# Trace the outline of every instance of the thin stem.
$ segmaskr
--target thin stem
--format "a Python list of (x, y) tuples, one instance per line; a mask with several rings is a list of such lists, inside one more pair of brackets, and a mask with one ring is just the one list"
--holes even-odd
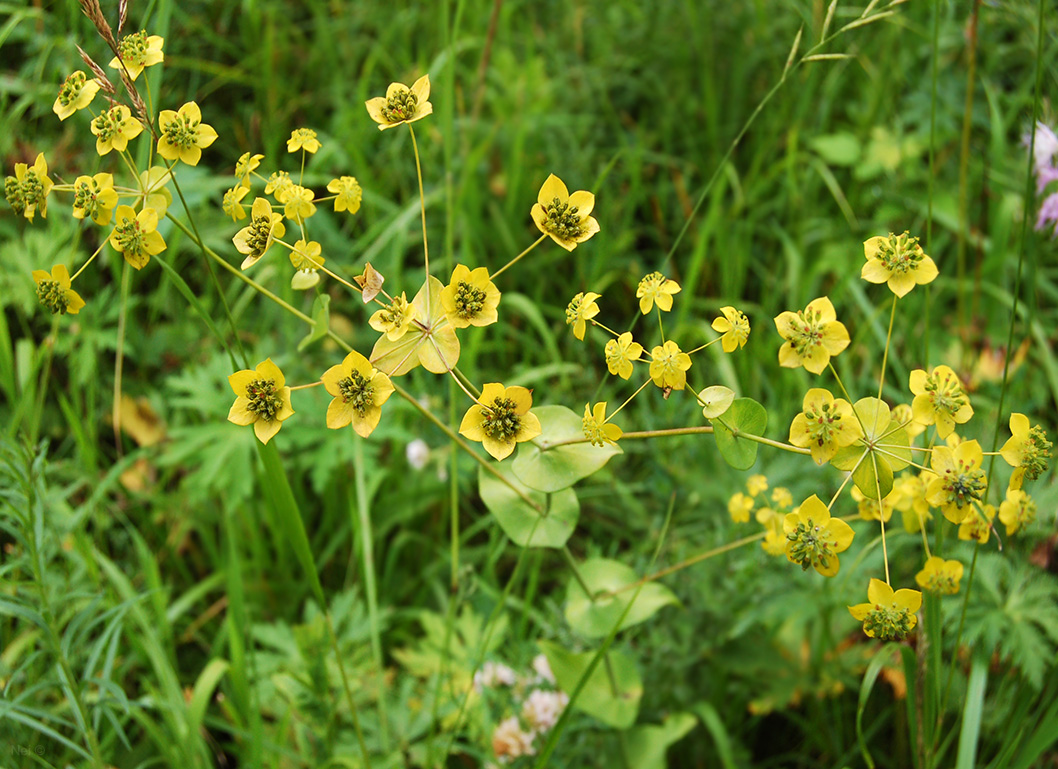
[(84, 271), (101, 252), (109, 240), (114, 231), (112, 229), (111, 234), (102, 239), (100, 245), (96, 250), (76, 272), (70, 277), (71, 283)]
[(293, 391), (307, 389), (319, 386), (323, 384), (322, 380), (306, 384), (294, 386), (290, 386), (289, 390)]
[(546, 233), (540, 236), (537, 240), (515, 257), (497, 271), (490, 276), (490, 280), (493, 280), (515, 264), (530, 252), (546, 238), (548, 237)]
[(616, 595), (638, 587), (649, 582), (655, 581), (668, 575), (689, 567), (715, 556), (735, 549), (762, 539), (768, 534), (764, 531), (735, 541), (704, 552), (666, 568), (612, 591), (611, 595)]
[(879, 381), (877, 400), (881, 400), (882, 393), (885, 377), (888, 355), (891, 343), (893, 325), (894, 323), (895, 313), (898, 297), (894, 293), (887, 335), (886, 343), (883, 354), (883, 359)]
[(119, 459), (123, 456), (123, 449), (121, 439), (121, 393), (123, 369), (125, 334), (130, 277), (130, 264), (123, 259), (123, 266), (117, 335), (117, 340), (115, 356), (115, 378), (112, 404), (113, 412), (112, 424), (113, 424), (116, 452)]
[(792, 445), (744, 432), (732, 427), (725, 422), (721, 416), (715, 419), (718, 421), (732, 433), (734, 437), (747, 439), (761, 444), (766, 445), (786, 451), (806, 455), (811, 455), (810, 449), (797, 447)]
[(480, 398), (480, 392), (473, 384), (468, 377), (465, 376), (458, 367), (452, 367), (450, 370), (461, 382), (464, 389), (476, 394), (473, 399), (476, 401)]
[(890, 572), (887, 553), (887, 545), (885, 527), (885, 521), (882, 508), (883, 502), (882, 496), (880, 490), (880, 481), (878, 477), (878, 466), (876, 454), (872, 452), (870, 456), (874, 471), (878, 510), (881, 533), (881, 542), (885, 572), (886, 584), (890, 586)]
[[(980, 542), (976, 542), (970, 569), (960, 617), (959, 625), (953, 649), (959, 650), (966, 617), (968, 605), (973, 583), (978, 555), (981, 548)], [(944, 712), (947, 703), (958, 658), (958, 654), (953, 654), (945, 689), (940, 712)]]
[(568, 546), (564, 546), (561, 551), (564, 558), (572, 572), (576, 581), (593, 604), (596, 600), (595, 593), (591, 589), (583, 578)]
[[(424, 253), (425, 271), (426, 277), (425, 282), (427, 283), (430, 276), (430, 270), (426, 223), (425, 202), (423, 182), (419, 153), (416, 140), (413, 126), (409, 123), (408, 125), (413, 146), (420, 195), (422, 227), (424, 248)], [(426, 305), (427, 317), (432, 317), (430, 311), (430, 293), (427, 289), (426, 298)]]
[(854, 406), (855, 406), (852, 398), (849, 394), (835, 368), (832, 361), (828, 362), (828, 366), (838, 385), (846, 399), (853, 405), (853, 413), (865, 436), (867, 433), (866, 428)]
[(616, 338), (620, 336), (620, 333), (616, 332), (603, 324), (597, 321), (593, 318), (589, 318), (588, 321), (594, 325), (606, 331)]
[(645, 382), (608, 417), (607, 422), (614, 417), (624, 408), (648, 385), (653, 381), (649, 377)]

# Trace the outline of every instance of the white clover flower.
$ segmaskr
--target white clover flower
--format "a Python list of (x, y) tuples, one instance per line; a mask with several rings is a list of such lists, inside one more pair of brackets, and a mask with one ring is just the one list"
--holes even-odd
[(498, 724), (492, 736), (492, 745), (495, 756), (502, 763), (507, 763), (517, 757), (536, 754), (533, 746), (534, 733), (523, 731), (517, 717), (513, 716)]
[(500, 685), (513, 686), (517, 680), (514, 670), (504, 664), (486, 661), (480, 670), (474, 674), (473, 685), (476, 691), (480, 693), (485, 688), (493, 688)]
[(426, 442), (421, 439), (414, 439), (406, 446), (406, 457), (409, 464), (416, 470), (421, 470), (426, 467), (430, 454), (430, 448)]
[(533, 691), (525, 701), (522, 708), (522, 716), (531, 729), (539, 733), (552, 729), (569, 701), (568, 695), (560, 691), (538, 690)]

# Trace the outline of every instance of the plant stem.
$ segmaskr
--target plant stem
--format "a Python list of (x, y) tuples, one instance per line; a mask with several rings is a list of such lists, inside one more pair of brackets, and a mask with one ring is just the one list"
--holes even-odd
[(610, 595), (615, 595), (638, 587), (649, 582), (655, 581), (664, 577), (713, 557), (762, 539), (766, 536), (768, 532), (760, 532), (709, 550), (642, 578), (636, 582), (625, 585), (613, 591)]
[(530, 252), (548, 236), (544, 233), (528, 247), (502, 267), (496, 272), (489, 276), (491, 281), (493, 280), (515, 264)]
[[(420, 158), (413, 126), (409, 123), (408, 125), (414, 152), (420, 197), (422, 226), (424, 248), (425, 278), (424, 282), (428, 284), (430, 271), (425, 208), (425, 202), (423, 180), (421, 169)], [(427, 289), (426, 298), (426, 313), (428, 318), (432, 316), (430, 310), (430, 293)]]

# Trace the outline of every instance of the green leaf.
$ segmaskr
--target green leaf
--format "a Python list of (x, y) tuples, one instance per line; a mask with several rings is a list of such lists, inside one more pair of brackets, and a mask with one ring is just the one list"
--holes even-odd
[(553, 445), (571, 439), (584, 439), (581, 417), (567, 407), (552, 405), (533, 409), (541, 424), (542, 434), (532, 441), (519, 444), (518, 451), (513, 463), (513, 472), (521, 482), (534, 489), (545, 492), (553, 492), (565, 489), (603, 467), (612, 456), (623, 453), (619, 446), (608, 444), (600, 448), (585, 442), (558, 446)]
[(861, 156), (861, 144), (853, 134), (845, 132), (816, 136), (809, 141), (810, 146), (830, 165), (841, 166), (854, 166)]
[(546, 514), (542, 515), (512, 489), (483, 468), (479, 468), (479, 491), (483, 501), (509, 538), (516, 544), (523, 547), (562, 548), (575, 529), (579, 516), (579, 502), (575, 492), (568, 488), (552, 494), (547, 494), (528, 488), (515, 477), (509, 464), (493, 465), (513, 485), (545, 510)]
[(403, 375), (420, 364), (431, 373), (444, 374), (457, 364), (460, 353), (460, 345), (454, 328), (449, 321), (441, 302), (441, 293), (444, 287), (437, 278), (430, 276), (411, 302), (417, 309), (416, 319), (423, 325), (413, 325), (400, 339), (392, 341), (384, 333), (373, 347), (369, 360), (377, 369), (390, 376)]
[[(599, 597), (593, 602), (575, 577), (571, 577), (567, 588), (566, 620), (574, 631), (587, 638), (596, 638), (605, 636), (615, 627), (636, 593), (631, 588), (615, 595)], [(619, 562), (606, 559), (589, 559), (577, 568), (581, 577), (595, 595), (616, 591), (638, 581), (639, 577), (633, 569)], [(649, 582), (642, 585), (637, 597), (622, 621), (618, 631), (645, 621), (666, 605), (678, 604), (678, 599), (667, 587), (655, 582)]]
[(735, 397), (734, 391), (724, 386), (717, 385), (708, 387), (699, 393), (700, 400), (703, 404), (703, 415), (710, 420), (722, 415), (729, 409), (733, 402)]
[[(573, 703), (573, 707), (598, 719), (609, 726), (619, 729), (628, 729), (635, 721), (643, 691), (641, 679), (632, 658), (623, 654), (615, 652), (609, 654), (602, 664), (597, 665), (585, 684), (579, 696)], [(573, 691), (595, 655), (593, 651), (577, 653), (571, 652), (552, 642), (540, 641), (539, 646), (545, 655), (560, 688), (566, 691)], [(610, 677), (609, 670), (613, 673), (613, 686)]]
[(687, 735), (697, 724), (698, 720), (692, 713), (671, 713), (661, 725), (646, 725), (637, 727), (629, 732), (627, 740), (627, 765), (639, 769), (667, 769), (666, 752), (669, 747)]
[(868, 456), (864, 458), (852, 475), (853, 482), (866, 498), (873, 500), (884, 499), (893, 488), (894, 478), (893, 470), (886, 458), (879, 456), (875, 451)]
[(720, 453), (728, 464), (739, 470), (749, 469), (755, 462), (759, 443), (739, 436), (740, 432), (762, 437), (767, 425), (767, 412), (761, 404), (749, 398), (736, 399), (722, 417), (710, 420), (714, 429), (714, 433)]
[(299, 352), (303, 350), (313, 343), (325, 337), (329, 328), (329, 305), (331, 296), (320, 293), (313, 302), (312, 315), (314, 324), (310, 333), (301, 340), (297, 348)]

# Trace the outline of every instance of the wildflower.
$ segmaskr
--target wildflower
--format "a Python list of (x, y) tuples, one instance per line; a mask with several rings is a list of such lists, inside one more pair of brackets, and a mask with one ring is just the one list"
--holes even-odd
[(237, 161), (234, 174), (236, 179), (238, 179), (241, 186), (248, 188), (251, 186), (250, 177), (253, 171), (260, 166), (260, 162), (265, 156), (261, 154), (253, 154), (246, 152), (241, 155)]
[(240, 184), (225, 192), (222, 203), (222, 208), (225, 214), (231, 217), (233, 221), (237, 221), (246, 218), (247, 215), (244, 207), (241, 202), (244, 197), (248, 194), (249, 188)]
[(804, 571), (811, 567), (824, 576), (833, 576), (838, 572), (840, 564), (837, 554), (847, 549), (853, 540), (854, 533), (851, 527), (842, 520), (831, 518), (830, 511), (816, 495), (812, 495), (801, 504), (798, 511), (786, 515), (783, 521), (783, 528), (787, 541), (784, 551), (789, 561), (800, 565)]
[(780, 508), (788, 508), (792, 506), (793, 500), (791, 492), (786, 487), (777, 487), (772, 491), (771, 498), (773, 504)]
[(1024, 479), (1036, 480), (1047, 468), (1052, 446), (1051, 442), (1047, 440), (1045, 431), (1039, 425), (1031, 426), (1027, 417), (1020, 413), (1012, 413), (1009, 423), (1011, 438), (1006, 441), (999, 452), (1004, 460), (1015, 469), (1010, 482), (1010, 488), (1020, 489)]
[(889, 522), (895, 508), (896, 496), (892, 491), (883, 498), (879, 504), (878, 500), (868, 498), (861, 492), (859, 488), (854, 486), (851, 493), (853, 500), (857, 502), (860, 519)]
[(315, 241), (306, 241), (302, 239), (297, 241), (290, 253), (289, 257), (292, 264), (297, 270), (318, 270), (326, 260), (321, 255), (321, 245)]
[(257, 198), (253, 203), (250, 216), (250, 224), (239, 231), (233, 238), (233, 243), (238, 251), (246, 256), (241, 266), (244, 270), (256, 263), (264, 254), (272, 244), (275, 238), (283, 237), (285, 230), (281, 215), (273, 212), (270, 204), (265, 198)]
[(765, 475), (760, 474), (756, 474), (749, 477), (746, 485), (748, 493), (754, 498), (768, 489), (768, 481)]
[(78, 219), (89, 218), (99, 225), (106, 225), (111, 221), (113, 210), (117, 203), (118, 197), (113, 187), (113, 175), (106, 173), (100, 173), (90, 177), (86, 175), (77, 177), (73, 185), (74, 189), (73, 216)]
[(416, 318), (417, 314), (415, 306), (407, 300), (406, 293), (402, 292), (399, 297), (394, 297), (390, 305), (375, 312), (369, 319), (369, 324), (374, 330), (385, 333), (386, 337), (392, 341), (398, 340), (405, 335)]
[(139, 32), (124, 36), (118, 44), (118, 55), (109, 62), (110, 67), (118, 70), (125, 69), (131, 79), (135, 81), (144, 68), (163, 62), (164, 56), (162, 50), (164, 42), (162, 37), (155, 35), (148, 36), (144, 29)]
[(285, 203), (289, 197), (290, 191), (295, 185), (288, 172), (282, 171), (276, 171), (271, 174), (266, 182), (265, 193), (272, 194), (278, 203)]
[(551, 669), (550, 665), (546, 656), (542, 654), (538, 654), (532, 661), (532, 668), (536, 673), (539, 680), (545, 681), (553, 685), (555, 684), (555, 678)]
[(349, 176), (342, 176), (330, 181), (327, 185), (327, 191), (336, 194), (334, 205), (334, 212), (340, 212), (346, 211), (351, 215), (357, 213), (361, 206), (362, 190), (356, 178)]
[(964, 442), (954, 449), (944, 446), (934, 447), (930, 466), (937, 476), (927, 486), (926, 496), (929, 503), (940, 508), (947, 519), (956, 524), (960, 523), (971, 513), (973, 501), (981, 501), (987, 485), (985, 473), (980, 468), (983, 456), (979, 443), (975, 440)]
[(765, 525), (766, 534), (761, 543), (762, 549), (768, 554), (774, 556), (780, 556), (784, 555), (788, 541), (781, 524), (781, 517), (777, 515)]
[(321, 143), (318, 141), (316, 132), (307, 128), (298, 128), (293, 130), (290, 137), (287, 142), (287, 149), (288, 153), (293, 153), (300, 149), (311, 154), (316, 153), (321, 147)]
[(999, 519), (1006, 527), (1006, 534), (1009, 536), (1026, 527), (1035, 521), (1037, 512), (1036, 502), (1023, 490), (1012, 489), (1007, 491), (1006, 498), (1001, 504), (999, 510)]
[(502, 763), (506, 763), (515, 758), (535, 754), (535, 748), (533, 747), (534, 733), (523, 731), (516, 716), (511, 716), (499, 724), (494, 731), (492, 737), (492, 746), (495, 756)]
[(430, 93), (429, 75), (425, 75), (414, 82), (410, 89), (404, 84), (395, 82), (390, 84), (384, 97), (376, 97), (364, 102), (370, 116), (377, 124), (380, 131), (406, 123), (412, 123), (432, 114), (433, 109), (432, 104), (428, 101)]
[(89, 105), (100, 88), (99, 82), (94, 78), (89, 80), (83, 71), (76, 71), (67, 77), (60, 89), (52, 108), (54, 113), (63, 121), (79, 110), (83, 109)]
[(640, 300), (639, 305), (641, 313), (645, 315), (650, 313), (655, 303), (661, 311), (671, 311), (673, 303), (672, 296), (682, 290), (679, 284), (672, 280), (665, 277), (662, 273), (656, 271), (646, 275), (639, 283), (636, 295)]
[(568, 695), (560, 691), (549, 691), (537, 689), (532, 691), (523, 703), (522, 710), (522, 717), (530, 729), (538, 733), (546, 732), (553, 728), (569, 701)]
[(917, 584), (924, 590), (935, 593), (953, 595), (959, 593), (959, 583), (964, 571), (963, 564), (956, 560), (946, 560), (938, 556), (931, 556), (926, 562), (922, 570), (917, 573), (915, 579)]
[(314, 196), (312, 190), (302, 186), (292, 184), (285, 192), (284, 216), (288, 219), (301, 223), (315, 213), (316, 208), (313, 202)]
[(922, 433), (927, 427), (915, 421), (912, 408), (909, 404), (902, 403), (893, 407), (891, 414), (891, 419), (907, 432), (909, 438), (913, 439)]
[(1058, 234), (1058, 191), (1048, 196), (1041, 204), (1035, 229), (1042, 232), (1050, 225), (1052, 231), (1052, 235)]
[(863, 431), (849, 403), (842, 399), (835, 400), (829, 390), (818, 388), (808, 390), (803, 402), (803, 411), (795, 417), (791, 425), (789, 439), (794, 446), (810, 449), (813, 460), (819, 465), (827, 463), (839, 449), (854, 443), (863, 436)]
[[(1041, 121), (1038, 121), (1035, 131), (1035, 142), (1033, 143), (1031, 134), (1026, 133), (1023, 139), (1024, 145), (1027, 147), (1033, 144), (1034, 158), (1034, 171), (1037, 181), (1037, 193), (1042, 193), (1050, 182), (1058, 180), (1058, 169), (1053, 162), (1054, 155), (1058, 153), (1058, 137), (1053, 130)], [(1048, 198), (1058, 203), (1058, 197), (1053, 195)], [(1042, 229), (1038, 225), (1037, 229)]]
[(925, 523), (932, 519), (926, 495), (927, 480), (934, 477), (932, 473), (924, 472), (920, 474), (903, 473), (895, 480), (892, 495), (894, 509), (901, 511), (903, 524), (906, 531), (913, 534), (921, 531)]
[(459, 432), (470, 440), (482, 442), (486, 451), (499, 461), (512, 454), (516, 444), (530, 440), (540, 435), (542, 430), (538, 418), (530, 410), (532, 403), (531, 390), (518, 386), (505, 387), (499, 383), (489, 383), (484, 385), (479, 401), (470, 407), (462, 419)]
[(161, 135), (158, 142), (158, 154), (168, 160), (178, 160), (195, 167), (201, 158), (201, 150), (213, 144), (218, 137), (217, 132), (210, 126), (201, 122), (201, 111), (194, 101), (183, 104), (178, 111), (162, 110), (159, 115), (159, 127)]
[(684, 390), (686, 383), (686, 371), (693, 365), (689, 356), (681, 351), (676, 342), (669, 340), (662, 345), (654, 347), (651, 353), (650, 375), (656, 386), (660, 388), (670, 388), (676, 390)]
[(265, 445), (279, 430), (283, 422), (295, 413), (290, 402), (290, 390), (280, 369), (268, 358), (253, 370), (242, 370), (229, 376), (228, 380), (237, 398), (230, 410), (228, 420), (238, 425), (254, 425), (255, 436)]
[(116, 105), (96, 116), (90, 124), (91, 131), (96, 137), (96, 151), (100, 156), (104, 156), (112, 150), (125, 151), (129, 141), (139, 135), (143, 130), (143, 124), (137, 119), (132, 117), (130, 110), (125, 105)]
[(321, 377), (324, 387), (333, 398), (327, 410), (327, 428), (338, 429), (351, 424), (355, 432), (366, 439), (378, 425), (381, 414), (381, 407), (395, 390), (389, 377), (375, 369), (365, 357), (354, 350), (347, 355), (341, 364), (331, 367)]
[(365, 304), (368, 303), (376, 297), (380, 291), (385, 279), (383, 275), (373, 268), (373, 267), (368, 261), (365, 265), (364, 274), (354, 277), (355, 282), (359, 285), (362, 290), (362, 299)]
[(901, 236), (890, 233), (887, 237), (879, 236), (873, 237), (864, 242), (865, 256), (867, 260), (861, 271), (861, 277), (866, 281), (877, 284), (887, 283), (891, 291), (898, 297), (903, 297), (916, 285), (924, 285), (933, 281), (938, 275), (937, 267), (931, 258), (925, 254), (919, 243), (919, 238), (910, 236), (906, 230)]
[(569, 195), (566, 185), (552, 173), (545, 181), (538, 194), (538, 200), (531, 210), (531, 216), (540, 231), (548, 235), (559, 245), (568, 251), (572, 251), (581, 243), (587, 240), (599, 231), (598, 221), (590, 216), (596, 199), (592, 193), (581, 190)]
[(952, 369), (945, 365), (938, 365), (928, 374), (922, 369), (913, 370), (910, 375), (909, 386), (915, 397), (912, 403), (912, 410), (916, 421), (923, 425), (936, 425), (937, 435), (941, 438), (946, 438), (953, 432), (956, 424), (966, 423), (973, 416), (973, 410), (958, 377)]
[(501, 295), (494, 283), (489, 279), (488, 268), (480, 267), (471, 270), (460, 263), (453, 271), (450, 282), (441, 293), (441, 302), (453, 326), (459, 328), (488, 326), (498, 320), (498, 306)]
[(905, 589), (894, 591), (887, 583), (877, 579), (871, 579), (867, 593), (869, 602), (847, 607), (855, 620), (863, 622), (863, 629), (867, 636), (884, 640), (901, 640), (917, 625), (917, 612), (921, 606), (922, 596), (920, 591)]
[(505, 664), (491, 661), (486, 661), (480, 669), (473, 675), (473, 687), (479, 693), (486, 688), (494, 688), (501, 686), (513, 687), (517, 682), (517, 676), (514, 670)]
[(633, 340), (633, 336), (629, 331), (621, 334), (618, 338), (607, 341), (604, 349), (606, 362), (610, 374), (619, 376), (625, 380), (629, 379), (633, 369), (632, 362), (639, 360), (643, 352), (643, 346)]
[(425, 468), (428, 462), (430, 455), (430, 449), (427, 443), (421, 439), (417, 438), (407, 444), (405, 453), (408, 464), (417, 470), (421, 470)]
[(726, 306), (721, 308), (722, 317), (715, 318), (710, 326), (721, 335), (721, 343), (724, 353), (731, 353), (737, 348), (743, 348), (747, 342), (750, 331), (750, 325), (746, 315), (732, 306)]
[(32, 222), (38, 209), (42, 217), (46, 219), (47, 197), (53, 185), (52, 180), (48, 177), (47, 164), (44, 156), (42, 152), (36, 157), (33, 167), (23, 163), (15, 163), (15, 176), (6, 177), (4, 187), (5, 197), (16, 213), (24, 216)]
[(595, 300), (601, 295), (591, 292), (580, 292), (573, 297), (566, 309), (566, 325), (573, 325), (574, 336), (579, 340), (583, 340), (586, 328), (586, 321), (596, 316), (600, 310)]
[(602, 447), (607, 443), (616, 444), (623, 434), (622, 429), (615, 424), (607, 423), (606, 412), (607, 402), (600, 402), (592, 409), (590, 404), (586, 404), (582, 424), (584, 434), (591, 444), (598, 447)]
[(728, 503), (728, 511), (733, 522), (738, 523), (745, 523), (749, 521), (754, 504), (753, 498), (741, 492), (736, 492), (730, 499)]
[(794, 368), (801, 366), (812, 373), (819, 374), (826, 368), (832, 356), (836, 356), (848, 346), (850, 339), (846, 327), (837, 321), (834, 307), (828, 298), (822, 297), (810, 302), (804, 311), (795, 313), (787, 311), (782, 313), (774, 319), (778, 332), (785, 341), (779, 352), (780, 366)]
[(160, 220), (164, 216), (168, 207), (172, 202), (172, 193), (165, 187), (172, 176), (171, 171), (163, 166), (154, 166), (138, 174), (140, 192), (137, 196), (141, 209), (152, 208), (157, 211)]
[(160, 233), (157, 232), (158, 216), (156, 210), (148, 208), (137, 213), (128, 205), (119, 205), (115, 211), (115, 228), (110, 237), (110, 244), (124, 256), (125, 260), (133, 267), (138, 270), (145, 266), (153, 255), (160, 253), (167, 247)]
[(959, 540), (972, 540), (984, 545), (988, 540), (996, 513), (996, 509), (992, 504), (977, 505), (963, 520), (959, 527), (958, 536)]
[(55, 314), (77, 314), (86, 304), (77, 292), (73, 290), (70, 275), (65, 265), (58, 264), (53, 266), (50, 274), (43, 270), (36, 270), (31, 273), (36, 285), (37, 297), (41, 304)]

